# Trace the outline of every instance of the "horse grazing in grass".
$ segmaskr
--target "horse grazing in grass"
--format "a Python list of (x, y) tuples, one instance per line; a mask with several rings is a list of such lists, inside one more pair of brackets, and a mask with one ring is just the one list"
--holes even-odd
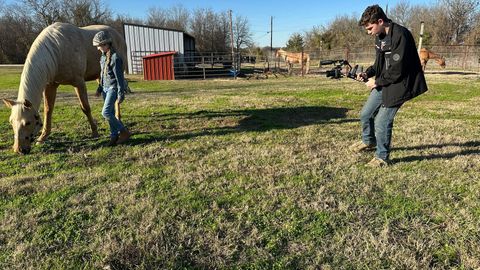
[(283, 59), (285, 63), (287, 63), (288, 72), (291, 73), (292, 68), (293, 64), (300, 63), (302, 67), (302, 72), (303, 70), (303, 66), (305, 63), (306, 68), (305, 70), (305, 74), (308, 74), (309, 70), (310, 62), (310, 57), (308, 53), (303, 53), (303, 59), (302, 57), (302, 53), (298, 53), (288, 52), (282, 49), (278, 49), (280, 50), (277, 50), (275, 55), (278, 59), (279, 57)]
[(444, 57), (441, 56), (436, 54), (429, 50), (424, 48), (423, 47), (420, 51), (419, 55), (423, 71), (424, 69), (425, 71), (427, 63), (429, 60), (430, 59), (434, 59), (438, 65), (439, 65), (443, 68), (445, 68), (446, 65)]
[(95, 25), (79, 28), (73, 25), (64, 23), (54, 23), (43, 30), (35, 40), (26, 58), (21, 77), (17, 100), (3, 100), (7, 107), (11, 108), (11, 114), (9, 119), (14, 131), (14, 141), (13, 150), (18, 153), (25, 154), (30, 153), (31, 145), (43, 125), (38, 112), (43, 93), (44, 103), (44, 123), (42, 132), (36, 143), (44, 143), (51, 131), (51, 122), (58, 85), (72, 85), (75, 89), (82, 110), (87, 117), (91, 128), (93, 137), (98, 137), (97, 125), (91, 113), (85, 81), (98, 79), (100, 75), (100, 59), (101, 53), (92, 44), (93, 36), (101, 30), (110, 32), (113, 40), (113, 46), (123, 59), (126, 59), (126, 45), (122, 36), (111, 27), (103, 25)]

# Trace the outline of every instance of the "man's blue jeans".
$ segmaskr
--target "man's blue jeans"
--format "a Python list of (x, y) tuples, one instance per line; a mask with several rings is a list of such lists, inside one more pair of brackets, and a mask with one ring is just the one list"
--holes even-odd
[(125, 128), (121, 121), (118, 120), (115, 116), (115, 103), (117, 99), (117, 89), (113, 88), (109, 88), (101, 92), (104, 100), (104, 105), (102, 111), (102, 116), (108, 121), (110, 128), (110, 137), (114, 137), (118, 136), (119, 133), (125, 129)]
[(382, 105), (382, 94), (381, 90), (373, 89), (370, 94), (360, 113), (360, 117), (362, 128), (362, 141), (366, 144), (371, 144), (376, 145), (376, 157), (377, 157), (383, 160), (388, 160), (389, 158), (393, 124), (394, 118), (401, 105), (397, 107), (393, 107), (389, 108)]

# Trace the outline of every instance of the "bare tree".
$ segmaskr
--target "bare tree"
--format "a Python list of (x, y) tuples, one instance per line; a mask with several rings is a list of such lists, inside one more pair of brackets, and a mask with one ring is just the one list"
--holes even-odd
[(409, 22), (410, 23), (411, 22), (412, 10), (409, 3), (407, 1), (403, 0), (399, 2), (390, 10), (388, 17), (391, 19), (395, 22), (408, 28), (410, 28)]
[(476, 11), (479, 6), (479, 2), (476, 0), (440, 0), (440, 3), (445, 7), (448, 18), (449, 23), (451, 43), (457, 44), (463, 42), (466, 34), (472, 27), (470, 23), (475, 15)]
[(92, 24), (100, 24), (104, 23), (111, 18), (112, 12), (102, 4), (101, 0), (22, 0), (23, 5), (31, 16), (38, 22), (37, 27), (38, 31), (55, 22), (68, 22), (80, 26), (84, 26)]
[[(427, 46), (431, 44), (438, 44), (445, 45), (450, 44), (452, 37), (452, 29), (444, 6), (438, 5), (434, 7), (427, 10), (428, 14), (424, 14), (425, 27), (426, 31), (424, 37), (425, 43), (423, 43)], [(417, 26), (420, 27), (420, 22)]]
[(107, 20), (105, 24), (109, 25), (116, 29), (119, 33), (124, 34), (123, 24), (126, 23), (137, 24), (141, 25), (145, 23), (143, 20), (136, 18), (131, 17), (127, 15), (118, 15), (114, 18), (116, 19), (111, 18)]
[(63, 15), (67, 21), (75, 25), (80, 26), (84, 26), (94, 24), (104, 24), (111, 16), (111, 11), (100, 2), (100, 0), (63, 0)]
[(33, 15), (34, 19), (37, 23), (38, 30), (42, 29), (55, 22), (60, 21), (65, 21), (65, 19), (62, 15), (62, 6), (60, 0), (22, 0), (22, 2), (29, 12), (29, 13)]
[(175, 6), (174, 6), (169, 9), (171, 16), (170, 14), (170, 19), (167, 25), (167, 27), (180, 30), (185, 32), (186, 31), (187, 31), (189, 19), (190, 17), (190, 12), (184, 7), (180, 4)]
[(147, 21), (146, 19), (147, 24), (151, 26), (162, 27), (166, 27), (166, 23), (168, 19), (168, 15), (167, 11), (161, 8), (154, 7), (150, 7), (147, 12)]
[(250, 31), (249, 23), (247, 18), (242, 16), (236, 16), (236, 17), (233, 23), (233, 31), (235, 48), (237, 53), (244, 47), (246, 47), (251, 46), (253, 42), (252, 39), (252, 35)]
[[(413, 33), (419, 33), (420, 27), (420, 22), (425, 21), (424, 45), (427, 47), (432, 44), (438, 44), (442, 45), (453, 44), (460, 44), (470, 40), (469, 35), (475, 35), (476, 30), (475, 26), (475, 16), (477, 16), (478, 2), (469, 0), (440, 0), (437, 5), (432, 7), (420, 6), (415, 6), (411, 8), (410, 24)], [(416, 38), (419, 36), (414, 34)]]
[(231, 46), (227, 45), (228, 31), (228, 21), (226, 12), (220, 13), (216, 13), (211, 9), (198, 9), (193, 12), (190, 24), (190, 32), (195, 38), (197, 51), (223, 52), (227, 52), (227, 50)]
[(190, 12), (185, 8), (181, 5), (177, 5), (167, 9), (159, 8), (155, 7), (151, 7), (148, 11), (147, 24), (152, 26), (175, 29), (182, 31), (187, 31), (188, 27), (188, 23), (190, 18)]
[(444, 17), (441, 13), (437, 7), (430, 7), (417, 5), (415, 6), (411, 6), (410, 9), (411, 14), (409, 16), (408, 22), (404, 25), (411, 31), (414, 38), (418, 43), (421, 24), (421, 22), (424, 22), (424, 26), (423, 45), (427, 47), (433, 42), (437, 42), (435, 39), (436, 34), (438, 31), (436, 24), (441, 24)]
[(476, 45), (480, 45), (480, 13), (476, 13), (473, 19), (472, 24), (472, 29), (469, 34), (466, 38), (466, 42), (469, 44)]
[(19, 64), (24, 62), (29, 49), (37, 34), (33, 20), (29, 17), (27, 12), (24, 7), (14, 4), (15, 5), (4, 6), (0, 13), (0, 63), (12, 63)]
[(323, 49), (324, 40), (323, 39), (323, 35), (325, 31), (326, 31), (324, 27), (320, 26), (314, 26), (310, 31), (306, 31), (305, 36), (305, 46), (307, 50), (312, 50)]
[(328, 29), (325, 33), (325, 41), (331, 44), (328, 46), (339, 48), (347, 48), (363, 46), (367, 44), (371, 44), (371, 39), (365, 34), (365, 30), (360, 26), (358, 24), (358, 19), (354, 16), (349, 16), (345, 15), (336, 17), (329, 25)]

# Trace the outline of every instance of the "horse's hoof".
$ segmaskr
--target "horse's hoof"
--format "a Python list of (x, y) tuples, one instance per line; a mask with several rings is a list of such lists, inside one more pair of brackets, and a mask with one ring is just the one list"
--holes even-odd
[(94, 133), (93, 132), (91, 137), (94, 138), (98, 138), (99, 136), (98, 132)]
[(43, 140), (37, 140), (36, 143), (36, 145), (42, 145), (46, 142)]

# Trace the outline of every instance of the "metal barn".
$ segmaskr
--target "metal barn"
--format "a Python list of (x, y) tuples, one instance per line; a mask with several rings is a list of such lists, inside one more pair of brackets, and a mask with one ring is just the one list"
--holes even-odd
[(177, 52), (177, 55), (175, 59), (175, 65), (181, 65), (185, 62), (185, 58), (189, 58), (195, 54), (195, 39), (186, 33), (178, 30), (154, 27), (149, 26), (125, 23), (123, 26), (124, 28), (124, 35), (127, 47), (128, 74), (139, 74), (143, 73), (143, 57), (153, 54), (157, 54), (163, 52)]

